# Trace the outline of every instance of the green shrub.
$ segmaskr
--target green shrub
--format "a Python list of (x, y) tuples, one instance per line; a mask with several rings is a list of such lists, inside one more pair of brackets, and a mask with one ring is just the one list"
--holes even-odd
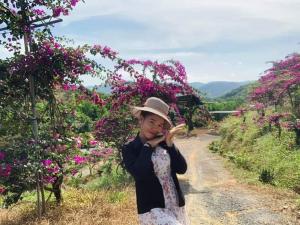
[(262, 169), (259, 177), (259, 181), (263, 182), (264, 183), (273, 184), (274, 180), (274, 171), (269, 169)]
[(216, 153), (214, 152), (219, 152), (220, 150), (220, 146), (219, 141), (213, 141), (213, 142), (209, 144), (208, 148), (213, 152)]
[(133, 178), (125, 171), (121, 168), (117, 169), (116, 165), (114, 168), (113, 166), (111, 173), (102, 173), (101, 176), (93, 180), (85, 185), (85, 189), (86, 188), (90, 190), (107, 189), (116, 189), (121, 188), (130, 184), (133, 182)]
[[(210, 148), (213, 152), (217, 152), (222, 155), (223, 155), (236, 165), (236, 167), (241, 168), (246, 171), (254, 177), (264, 183), (270, 183), (277, 186), (294, 189), (300, 186), (300, 147), (295, 144), (295, 132), (284, 130), (283, 128), (279, 139), (277, 129), (271, 129), (266, 132), (262, 132), (266, 126), (259, 127), (254, 120), (258, 115), (256, 112), (248, 112), (245, 114), (247, 122), (243, 123), (243, 118), (239, 117), (228, 117), (221, 123), (220, 127), (221, 141), (210, 144)], [(265, 168), (273, 168), (271, 170)]]

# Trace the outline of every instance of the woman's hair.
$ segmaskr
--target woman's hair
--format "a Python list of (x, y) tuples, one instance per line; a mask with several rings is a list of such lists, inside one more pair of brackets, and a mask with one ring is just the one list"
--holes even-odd
[(148, 111), (143, 111), (142, 109), (141, 113), (141, 117), (142, 115), (144, 119), (145, 118), (150, 115), (152, 115), (154, 114)]

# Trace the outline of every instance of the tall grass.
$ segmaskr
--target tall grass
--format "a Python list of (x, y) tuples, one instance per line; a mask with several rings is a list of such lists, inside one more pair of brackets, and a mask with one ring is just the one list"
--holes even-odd
[[(68, 224), (81, 225), (99, 224), (104, 225), (128, 225), (137, 224), (137, 212), (135, 200), (135, 194), (133, 186), (133, 179), (125, 171), (113, 165), (111, 173), (104, 173), (100, 176), (74, 177), (67, 180), (64, 185), (63, 194), (63, 202), (61, 206), (56, 206), (54, 197), (50, 198), (48, 205), (47, 214), (43, 217), (41, 221), (37, 221), (35, 204), (36, 200), (36, 196), (34, 192), (27, 192), (23, 194), (23, 200), (17, 204), (8, 209), (0, 209), (0, 225), (34, 225), (43, 224), (64, 225)], [(45, 196), (50, 196), (48, 191)]]
[(220, 132), (222, 137), (220, 141), (212, 143), (210, 146), (211, 151), (218, 152), (225, 157), (226, 157), (238, 167), (248, 172), (257, 181), (268, 183), (280, 187), (288, 188), (296, 190), (300, 187), (300, 149), (295, 142), (295, 134), (284, 129), (279, 137), (276, 129), (269, 130), (265, 128), (260, 128), (252, 119), (256, 117), (256, 112), (248, 112), (246, 115), (246, 120), (243, 124), (243, 118), (235, 117), (229, 117), (224, 120), (221, 125)]
[(9, 209), (0, 209), (0, 217), (1, 225), (53, 225), (70, 225), (68, 224), (77, 225), (113, 225), (117, 224), (122, 225), (128, 225), (137, 224), (137, 218), (134, 192), (132, 187), (128, 187), (121, 192), (113, 190), (108, 190), (94, 191), (82, 189), (69, 188), (63, 192), (64, 200), (61, 206), (56, 206), (54, 202), (49, 203), (46, 215), (39, 222), (36, 218), (35, 206), (34, 201), (21, 202)]

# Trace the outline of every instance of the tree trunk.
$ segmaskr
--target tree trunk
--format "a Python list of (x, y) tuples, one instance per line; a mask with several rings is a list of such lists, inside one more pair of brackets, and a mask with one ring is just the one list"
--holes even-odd
[[(35, 146), (38, 142), (38, 127), (36, 109), (36, 103), (34, 87), (35, 87), (34, 80), (34, 78), (32, 74), (30, 74), (29, 77), (30, 94), (32, 118), (31, 117), (32, 123), (32, 129), (35, 142)], [(38, 216), (40, 220), (41, 216), (41, 215), (45, 213), (45, 199), (43, 185), (42, 180), (42, 176), (40, 172), (37, 172), (37, 206)], [(27, 32), (29, 31), (25, 31), (24, 34), (24, 42), (25, 54), (27, 55), (30, 51), (31, 44), (30, 38), (31, 40), (30, 33)], [(37, 156), (39, 162), (40, 159), (40, 152), (38, 152), (38, 158)]]
[(63, 180), (63, 175), (59, 175), (61, 176), (58, 176), (54, 183), (52, 184), (53, 190), (54, 195), (55, 195), (57, 205), (58, 204), (60, 204), (62, 200), (61, 187)]

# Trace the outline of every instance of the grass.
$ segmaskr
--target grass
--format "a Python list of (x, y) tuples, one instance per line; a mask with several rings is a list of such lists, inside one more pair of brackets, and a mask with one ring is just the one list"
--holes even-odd
[[(22, 195), (23, 199), (8, 209), (0, 209), (0, 225), (47, 225), (51, 224), (63, 225), (67, 224), (82, 225), (87, 224), (100, 225), (128, 225), (137, 224), (137, 212), (135, 199), (135, 195), (132, 178), (120, 168), (113, 167), (111, 174), (102, 174), (100, 177), (96, 175), (92, 176), (70, 178), (65, 181), (63, 190), (63, 203), (57, 207), (53, 194), (47, 205), (47, 212), (40, 222), (37, 220), (35, 203), (36, 201), (36, 196), (35, 192), (26, 192)], [(45, 191), (45, 195), (47, 199), (50, 193)]]
[[(257, 114), (254, 112), (250, 112), (246, 114), (246, 121), (244, 124), (241, 117), (229, 117), (224, 120), (220, 127), (221, 140), (212, 143), (210, 146), (211, 151), (218, 153), (227, 159), (228, 159), (227, 166), (232, 171), (236, 178), (244, 183), (270, 187), (275, 187), (280, 190), (289, 190), (297, 192), (299, 194), (300, 186), (300, 147), (295, 144), (295, 133), (284, 130), (279, 138), (277, 129), (273, 128), (272, 130), (264, 129), (257, 126), (253, 119)], [(297, 200), (300, 198), (298, 194)]]
[(71, 186), (75, 188), (80, 188), (94, 191), (102, 189), (105, 190), (117, 189), (120, 190), (124, 188), (133, 183), (133, 178), (120, 167), (114, 166), (113, 165), (111, 173), (103, 173), (99, 177), (97, 173), (91, 176), (89, 175), (83, 177), (79, 176), (71, 177), (68, 178), (65, 183), (69, 186)]
[(135, 197), (134, 191), (132, 186), (129, 186), (121, 191), (117, 190), (102, 190), (94, 191), (82, 189), (69, 188), (63, 192), (64, 200), (61, 206), (56, 206), (55, 202), (50, 202), (47, 206), (47, 212), (40, 222), (36, 218), (34, 199), (33, 197), (31, 201), (23, 201), (8, 209), (0, 209), (0, 215), (1, 225), (47, 225), (51, 224), (64, 225), (70, 224), (77, 225), (88, 225), (93, 224), (98, 225), (113, 225), (117, 224), (122, 225), (128, 225), (137, 224)]

